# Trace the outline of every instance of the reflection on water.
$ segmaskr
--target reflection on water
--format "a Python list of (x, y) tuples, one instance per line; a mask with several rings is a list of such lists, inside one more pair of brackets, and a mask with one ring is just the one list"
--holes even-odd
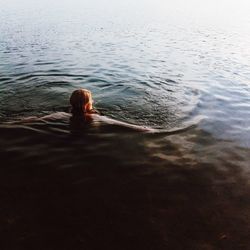
[[(189, 5), (162, 3), (121, 2), (117, 1), (111, 4), (82, 1), (80, 6), (77, 0), (48, 3), (44, 1), (35, 4), (30, 0), (19, 2), (13, 0), (0, 4), (0, 158), (0, 194), (2, 206), (0, 210), (1, 249), (34, 249), (39, 245), (44, 249), (248, 249), (250, 225), (249, 215), (250, 201), (249, 193), (250, 129), (250, 85), (249, 16), (242, 6), (238, 10), (233, 3), (218, 6), (217, 17), (212, 9), (213, 0), (207, 6), (193, 5), (197, 0), (189, 1)], [(68, 111), (68, 100), (72, 91), (81, 87), (92, 90), (96, 108), (106, 115), (125, 122), (157, 128), (161, 132), (149, 134), (133, 132), (108, 125), (96, 126), (72, 126), (69, 120), (39, 121), (8, 125), (4, 122), (31, 116), (41, 116), (59, 111)], [(227, 8), (236, 10), (230, 12)]]

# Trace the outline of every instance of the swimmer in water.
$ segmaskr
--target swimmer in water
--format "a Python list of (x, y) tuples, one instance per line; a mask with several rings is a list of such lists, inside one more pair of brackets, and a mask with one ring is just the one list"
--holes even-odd
[(70, 120), (70, 125), (71, 129), (76, 130), (81, 130), (81, 128), (99, 128), (110, 129), (111, 132), (118, 129), (123, 131), (126, 130), (130, 130), (144, 132), (156, 132), (156, 130), (151, 128), (136, 125), (123, 122), (101, 115), (98, 111), (93, 108), (93, 100), (92, 95), (90, 91), (85, 89), (79, 89), (72, 92), (71, 97), (70, 96), (71, 113), (62, 112), (58, 112), (41, 117), (40, 118), (36, 117), (28, 117), (21, 120), (22, 121), (9, 122), (9, 124), (19, 124), (30, 123), (38, 121), (46, 122), (55, 122), (61, 120)]
[(79, 89), (72, 92), (70, 99), (72, 118), (71, 120), (76, 119), (82, 119), (86, 122), (103, 123), (101, 124), (112, 125), (117, 126), (143, 132), (154, 132), (155, 130), (147, 127), (130, 124), (128, 123), (115, 120), (102, 115), (96, 110), (93, 107), (93, 102), (92, 95), (90, 91), (85, 89)]

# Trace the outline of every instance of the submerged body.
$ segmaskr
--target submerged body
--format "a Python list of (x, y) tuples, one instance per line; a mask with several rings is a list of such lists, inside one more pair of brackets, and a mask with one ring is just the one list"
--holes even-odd
[[(87, 125), (92, 128), (95, 127), (112, 126), (112, 128), (116, 127), (117, 128), (135, 130), (133, 131), (150, 132), (154, 132), (157, 130), (145, 126), (141, 126), (119, 121), (97, 113), (89, 113), (84, 115), (84, 117), (80, 116), (73, 115), (69, 113), (63, 112), (58, 112), (39, 118), (38, 119), (38, 120), (43, 121), (47, 121), (66, 120), (66, 119), (70, 120), (70, 124), (74, 126), (75, 124), (76, 126)], [(32, 121), (29, 119), (27, 119), (27, 121)]]
[(70, 103), (72, 107), (72, 111), (71, 109), (72, 115), (71, 122), (76, 121), (81, 121), (92, 124), (101, 124), (112, 125), (139, 131), (149, 132), (149, 131), (153, 132), (154, 130), (150, 128), (135, 125), (124, 122), (119, 121), (100, 115), (98, 111), (96, 111), (93, 107), (93, 101), (91, 92), (85, 89), (78, 89), (73, 92), (70, 98)]
[(62, 112), (58, 112), (38, 118), (39, 117), (29, 117), (25, 118), (20, 121), (16, 122), (11, 122), (17, 124), (29, 123), (39, 121), (46, 122), (65, 121), (69, 120), (70, 128), (74, 130), (79, 130), (84, 127), (93, 128), (98, 128), (127, 130), (131, 130), (143, 132), (155, 132), (156, 130), (148, 127), (136, 125), (120, 121), (101, 115), (98, 111), (93, 108), (93, 101), (91, 92), (85, 89), (78, 89), (80, 90), (75, 90), (72, 94), (70, 98), (71, 109), (71, 113)]

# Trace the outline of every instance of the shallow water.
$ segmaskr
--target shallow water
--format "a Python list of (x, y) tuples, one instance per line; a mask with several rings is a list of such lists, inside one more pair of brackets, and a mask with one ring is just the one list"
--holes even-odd
[[(189, 5), (154, 2), (122, 3), (118, 1), (107, 4), (96, 0), (92, 3), (74, 1), (70, 5), (66, 1), (50, 3), (48, 9), (48, 2), (36, 3), (26, 0), (21, 4), (15, 1), (0, 2), (0, 116), (1, 196), (0, 223), (2, 249), (79, 249), (84, 247), (90, 249), (249, 249), (250, 219), (249, 173), (250, 153), (250, 32), (250, 22), (245, 5), (218, 5), (216, 13), (212, 12), (214, 5), (201, 6), (197, 9), (191, 6), (199, 2), (192, 0)], [(69, 120), (45, 121), (9, 125), (3, 123), (31, 116), (40, 116), (58, 111), (67, 111), (69, 96), (73, 90), (80, 87), (90, 89), (93, 93), (96, 108), (109, 117), (139, 125), (145, 125), (159, 129), (159, 133), (145, 134), (108, 126), (80, 128), (72, 131)]]

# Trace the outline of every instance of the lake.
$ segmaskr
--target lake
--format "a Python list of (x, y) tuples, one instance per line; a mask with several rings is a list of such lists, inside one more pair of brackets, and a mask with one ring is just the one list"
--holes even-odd
[[(156, 0), (120, 1), (108, 0), (78, 1), (34, 1), (0, 0), (0, 188), (1, 205), (0, 212), (0, 249), (213, 249), (250, 249), (250, 49), (250, 29), (249, 4), (246, 0), (202, 3), (197, 0), (175, 2)], [(69, 112), (69, 97), (74, 89), (85, 88), (91, 90), (94, 100), (94, 106), (105, 116), (133, 124), (156, 128), (159, 133), (144, 133), (108, 127), (102, 128), (80, 127), (73, 130), (68, 120), (60, 119), (48, 122), (40, 121), (12, 124), (6, 122), (17, 121), (30, 116), (39, 117), (57, 112)]]

